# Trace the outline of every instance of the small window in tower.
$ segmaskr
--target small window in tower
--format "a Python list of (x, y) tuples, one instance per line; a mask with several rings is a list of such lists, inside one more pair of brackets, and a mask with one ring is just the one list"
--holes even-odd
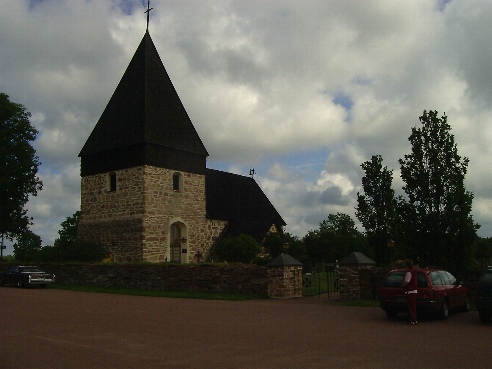
[(116, 173), (110, 173), (108, 176), (108, 191), (113, 192), (115, 192), (117, 188), (117, 178)]
[(179, 173), (174, 173), (173, 176), (173, 191), (181, 191), (182, 189), (182, 175)]

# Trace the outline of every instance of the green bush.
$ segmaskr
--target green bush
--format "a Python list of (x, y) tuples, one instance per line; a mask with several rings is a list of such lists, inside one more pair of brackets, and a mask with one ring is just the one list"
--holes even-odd
[(101, 262), (107, 255), (107, 251), (105, 247), (97, 243), (85, 241), (86, 240), (77, 239), (72, 242), (62, 243), (56, 243), (53, 247), (47, 246), (42, 248), (39, 253), (39, 259), (44, 262), (64, 262), (68, 261), (85, 262)]
[(250, 263), (256, 258), (261, 251), (261, 247), (254, 238), (248, 235), (242, 234), (236, 237), (227, 238), (219, 242), (219, 244), (215, 247), (211, 256), (211, 259), (219, 261)]

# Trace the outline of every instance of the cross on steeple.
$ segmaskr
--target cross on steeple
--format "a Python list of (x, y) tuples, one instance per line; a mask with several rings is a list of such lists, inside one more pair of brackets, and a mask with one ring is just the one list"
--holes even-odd
[(150, 8), (150, 0), (148, 0), (147, 10), (143, 13), (146, 13), (147, 15), (147, 30), (148, 32), (149, 24), (149, 19), (150, 11), (154, 9), (152, 8)]

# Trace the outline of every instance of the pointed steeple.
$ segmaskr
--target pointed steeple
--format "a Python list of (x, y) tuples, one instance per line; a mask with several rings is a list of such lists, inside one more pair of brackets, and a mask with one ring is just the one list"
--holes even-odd
[(83, 176), (141, 165), (152, 165), (160, 167), (204, 174), (208, 153), (196, 131), (167, 73), (148, 31), (147, 30), (114, 93), (79, 155), (82, 159), (81, 170)]

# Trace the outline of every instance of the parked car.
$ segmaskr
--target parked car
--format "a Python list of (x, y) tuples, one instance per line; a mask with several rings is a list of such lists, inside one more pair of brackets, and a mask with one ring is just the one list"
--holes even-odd
[[(447, 319), (450, 311), (454, 310), (469, 311), (470, 307), (469, 302), (468, 289), (450, 273), (444, 270), (436, 268), (415, 268), (418, 282), (417, 295), (417, 310), (418, 314), (432, 314), (442, 319)], [(397, 269), (389, 272), (384, 279), (380, 291), (380, 305), (389, 318), (396, 318), (399, 313), (407, 313), (408, 309), (406, 297), (401, 287), (402, 282), (408, 269)]]
[(490, 322), (492, 317), (492, 267), (490, 267), (484, 271), (480, 278), (477, 286), (476, 297), (476, 308), (479, 314), (479, 317), (482, 322)]
[(38, 267), (36, 266), (15, 266), (10, 268), (8, 272), (0, 275), (0, 285), (14, 285), (20, 287), (24, 287), (38, 285), (41, 287), (45, 287), (49, 284), (55, 283), (55, 275), (53, 274), (47, 273)]

